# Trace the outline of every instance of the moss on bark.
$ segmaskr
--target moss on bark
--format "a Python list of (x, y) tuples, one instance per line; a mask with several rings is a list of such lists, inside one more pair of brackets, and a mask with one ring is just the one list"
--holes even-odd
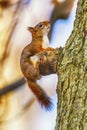
[(65, 47), (62, 52), (59, 59), (57, 71), (58, 75), (58, 85), (57, 89), (58, 97), (58, 109), (56, 125), (56, 130), (87, 130), (87, 1), (85, 0), (79, 0), (78, 3), (76, 15), (76, 19), (74, 23), (74, 28), (71, 35), (67, 41)]

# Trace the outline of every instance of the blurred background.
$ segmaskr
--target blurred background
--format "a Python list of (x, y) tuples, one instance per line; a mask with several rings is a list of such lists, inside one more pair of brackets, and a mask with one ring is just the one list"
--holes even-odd
[(41, 21), (48, 20), (50, 21), (52, 26), (49, 34), (50, 46), (55, 48), (60, 46), (64, 47), (66, 41), (71, 33), (73, 26), (75, 15), (76, 10), (77, 0), (0, 0), (0, 130), (33, 130), (54, 130), (56, 121), (57, 105), (58, 99), (57, 101), (56, 88), (58, 78), (56, 74), (55, 75), (43, 76), (41, 80), (37, 82), (44, 88), (44, 89), (52, 99), (54, 105), (54, 109), (52, 111), (48, 112), (41, 108), (41, 107), (32, 93), (29, 89), (26, 83), (20, 70), (20, 56), (23, 49), (26, 45), (30, 43), (32, 38), (30, 32), (27, 31), (27, 27), (30, 26), (34, 26)]

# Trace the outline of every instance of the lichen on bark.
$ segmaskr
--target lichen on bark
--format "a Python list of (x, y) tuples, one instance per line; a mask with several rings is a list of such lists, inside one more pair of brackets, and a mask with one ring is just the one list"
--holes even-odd
[(71, 34), (71, 35), (67, 41), (65, 47), (64, 47), (59, 59), (60, 59), (58, 62), (57, 72), (58, 76), (58, 84), (57, 88), (58, 98), (58, 110), (56, 124), (56, 130), (86, 130), (87, 128), (87, 1), (85, 0), (79, 0), (78, 2), (76, 14), (76, 19), (74, 23), (74, 28)]

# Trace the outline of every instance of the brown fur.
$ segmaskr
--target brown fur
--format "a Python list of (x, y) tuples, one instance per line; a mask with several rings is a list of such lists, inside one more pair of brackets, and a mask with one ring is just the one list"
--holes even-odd
[[(23, 74), (26, 79), (29, 86), (29, 87), (32, 91), (36, 97), (38, 101), (41, 105), (43, 108), (43, 106), (48, 110), (50, 110), (52, 106), (51, 100), (50, 99), (44, 91), (36, 82), (37, 80), (41, 78), (41, 76), (39, 72), (38, 62), (40, 62), (40, 59), (38, 53), (43, 51), (44, 50), (48, 50), (46, 51), (52, 50), (53, 50), (53, 49), (49, 47), (45, 48), (43, 48), (43, 36), (48, 34), (50, 27), (50, 23), (47, 21), (43, 21), (45, 22), (41, 22), (34, 27), (28, 27), (28, 29), (31, 33), (32, 35), (32, 39), (31, 43), (26, 46), (23, 50), (21, 56), (20, 63), (21, 69)], [(34, 60), (33, 61), (31, 57), (35, 56), (36, 56), (36, 59)]]

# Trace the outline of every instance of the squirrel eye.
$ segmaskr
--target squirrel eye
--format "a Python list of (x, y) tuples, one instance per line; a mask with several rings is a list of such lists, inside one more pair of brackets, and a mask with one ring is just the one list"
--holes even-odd
[(42, 28), (44, 26), (40, 23), (39, 22), (38, 27)]

